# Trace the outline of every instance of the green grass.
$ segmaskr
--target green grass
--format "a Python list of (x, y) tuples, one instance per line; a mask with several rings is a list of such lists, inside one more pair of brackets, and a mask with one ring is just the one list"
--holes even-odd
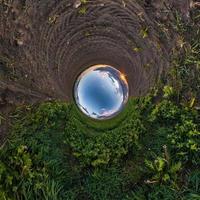
[[(180, 198), (184, 199), (187, 195), (198, 196), (199, 189), (198, 185), (199, 181), (199, 175), (197, 169), (199, 165), (199, 156), (200, 151), (199, 142), (199, 128), (196, 122), (198, 114), (193, 108), (178, 105), (164, 94), (162, 99), (155, 104), (153, 95), (143, 98), (130, 100), (127, 109), (124, 114), (126, 117), (119, 118), (121, 122), (118, 127), (114, 126), (97, 127), (95, 132), (92, 127), (86, 125), (91, 119), (83, 123), (81, 115), (77, 114), (78, 110), (72, 105), (60, 102), (49, 102), (38, 105), (18, 108), (13, 114), (12, 133), (6, 145), (1, 149), (0, 154), (1, 159), (0, 166), (0, 194), (2, 199), (99, 199), (133, 199), (142, 198), (157, 199), (159, 195), (154, 192), (155, 189), (161, 195), (168, 193), (169, 198), (177, 193), (170, 192), (175, 190), (180, 193)], [(146, 197), (146, 189), (150, 196)], [(196, 183), (188, 186), (191, 181)], [(185, 173), (189, 177), (182, 177)], [(144, 188), (139, 185), (144, 183)], [(168, 189), (163, 190), (165, 185)], [(139, 189), (135, 191), (136, 185)], [(182, 194), (181, 190), (186, 191)], [(115, 118), (112, 124), (115, 124)]]
[(193, 106), (199, 104), (200, 82), (200, 75), (199, 77), (200, 71), (200, 28), (198, 22), (200, 14), (200, 10), (196, 10), (191, 13), (193, 20), (192, 22), (185, 24), (181, 19), (180, 15), (176, 12), (176, 18), (175, 29), (179, 32), (179, 37), (177, 38), (177, 42), (178, 48), (176, 49), (172, 59), (172, 66), (166, 78), (165, 83), (173, 87), (176, 92), (176, 97), (179, 102), (189, 105), (193, 102)]
[(94, 131), (95, 134), (97, 134), (102, 131), (117, 128), (131, 113), (131, 108), (133, 108), (136, 104), (134, 100), (132, 99), (130, 99), (127, 104), (127, 105), (123, 111), (118, 115), (115, 117), (111, 119), (105, 120), (95, 120), (88, 117), (81, 112), (80, 111), (75, 104), (73, 104), (72, 111), (74, 119), (75, 120), (82, 124), (85, 127), (81, 127), (85, 130), (87, 130), (87, 128)]
[[(8, 140), (0, 149), (0, 199), (5, 200), (80, 200), (168, 200), (195, 200), (200, 199), (200, 155), (199, 94), (199, 65), (200, 61), (199, 30), (195, 24), (183, 24), (181, 20), (177, 15), (177, 22), (175, 27), (181, 36), (181, 52), (173, 58), (172, 69), (162, 83), (155, 88), (152, 92), (145, 97), (130, 99), (125, 110), (119, 116), (107, 121), (96, 121), (86, 117), (78, 110), (74, 104), (68, 104), (64, 102), (47, 102), (36, 105), (18, 107), (11, 117), (12, 121)], [(193, 31), (187, 36), (188, 32), (193, 26)], [(193, 15), (195, 23), (199, 21)]]

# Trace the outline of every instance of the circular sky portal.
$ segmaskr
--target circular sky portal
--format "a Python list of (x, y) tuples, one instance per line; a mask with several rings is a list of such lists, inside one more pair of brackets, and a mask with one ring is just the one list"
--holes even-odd
[(91, 67), (86, 70), (80, 75), (76, 81), (74, 88), (74, 95), (76, 103), (81, 111), (86, 115), (92, 118), (102, 120), (109, 119), (117, 115), (124, 107), (128, 99), (128, 84), (126, 80), (125, 75), (116, 69), (110, 66), (106, 65), (96, 65)]

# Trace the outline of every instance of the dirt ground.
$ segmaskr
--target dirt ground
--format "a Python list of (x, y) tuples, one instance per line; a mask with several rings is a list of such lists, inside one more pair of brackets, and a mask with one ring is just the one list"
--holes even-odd
[[(189, 20), (190, 16), (189, 11), (195, 2), (188, 0), (92, 0), (85, 1), (71, 0), (0, 0), (0, 111), (3, 118), (7, 119), (8, 113), (14, 105), (29, 103), (51, 99), (60, 99), (70, 101), (72, 97), (73, 85), (76, 78), (85, 68), (95, 64), (108, 64), (117, 68), (126, 74), (129, 84), (131, 96), (136, 96), (145, 95), (149, 89), (170, 66), (170, 59), (172, 55), (177, 49), (177, 43), (178, 33), (174, 30), (173, 26), (175, 19), (174, 13), (177, 8), (185, 20)], [(1, 142), (6, 134), (5, 123), (0, 127)]]

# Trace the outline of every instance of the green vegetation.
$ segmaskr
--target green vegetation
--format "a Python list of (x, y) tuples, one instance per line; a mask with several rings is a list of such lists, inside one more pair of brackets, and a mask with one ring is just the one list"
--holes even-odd
[(84, 6), (81, 6), (78, 12), (80, 13), (78, 14), (85, 15), (87, 11), (87, 8)]
[(60, 102), (49, 102), (38, 105), (18, 108), (12, 117), (13, 119), (12, 133), (7, 143), (0, 151), (1, 160), (0, 165), (0, 194), (1, 199), (103, 199), (159, 199), (163, 194), (163, 199), (198, 199), (200, 190), (199, 186), (200, 180), (199, 162), (200, 146), (199, 142), (200, 136), (198, 121), (198, 112), (193, 108), (181, 105), (172, 100), (171, 93), (165, 86), (163, 96), (158, 102), (155, 102), (155, 96), (151, 95), (140, 99), (131, 99), (125, 112), (125, 119), (121, 117), (121, 122), (118, 127), (116, 125), (103, 127), (103, 121), (101, 128), (90, 126), (90, 119), (83, 121), (75, 106)]
[(81, 15), (85, 15), (87, 11), (87, 9), (86, 5), (88, 4), (88, 0), (80, 0), (81, 5), (80, 6), (78, 13)]
[(0, 199), (5, 200), (79, 200), (161, 200), (200, 200), (200, 146), (199, 99), (198, 95), (200, 82), (199, 78), (200, 52), (199, 29), (194, 29), (191, 40), (182, 37), (187, 31), (177, 17), (177, 26), (183, 40), (190, 44), (187, 49), (185, 42), (181, 42), (182, 50), (180, 55), (173, 59), (172, 69), (163, 81), (146, 97), (131, 99), (123, 113), (114, 119), (103, 122), (94, 121), (81, 114), (74, 105), (61, 102), (47, 102), (37, 105), (18, 107), (12, 115), (11, 132), (8, 141), (0, 149)]
[(176, 91), (176, 95), (177, 101), (191, 106), (195, 105), (195, 103), (199, 102), (200, 83), (200, 79), (199, 75), (200, 71), (200, 29), (199, 24), (195, 24), (200, 20), (200, 11), (196, 9), (196, 12), (192, 14), (193, 22), (186, 24), (182, 22), (178, 14), (176, 15), (177, 21), (175, 27), (180, 34), (180, 36), (177, 40), (178, 52), (173, 55), (173, 59), (171, 71), (169, 73), (168, 77), (166, 77), (165, 84), (170, 85), (174, 87), (174, 91)]
[(88, 0), (81, 0), (81, 3), (84, 4), (88, 3)]
[(149, 34), (148, 33), (149, 29), (150, 28), (146, 27), (140, 31), (140, 35), (143, 39), (147, 37), (148, 37)]
[[(73, 155), (79, 159), (83, 166), (98, 166), (107, 164), (112, 163), (117, 163), (120, 159), (122, 157), (127, 154), (129, 149), (137, 146), (137, 141), (139, 136), (143, 131), (144, 128), (140, 120), (141, 116), (135, 109), (135, 112), (128, 112), (129, 116), (124, 119), (120, 123), (113, 123), (120, 120), (117, 118), (111, 123), (109, 123), (110, 120), (106, 122), (99, 122), (102, 127), (94, 126), (93, 127), (88, 123), (92, 120), (86, 119), (80, 122), (80, 117), (78, 118), (76, 112), (72, 112), (69, 120), (65, 129), (65, 134), (66, 136), (65, 143), (70, 146), (73, 150)], [(129, 110), (133, 110), (136, 105), (129, 103)], [(97, 122), (93, 122), (96, 124)]]

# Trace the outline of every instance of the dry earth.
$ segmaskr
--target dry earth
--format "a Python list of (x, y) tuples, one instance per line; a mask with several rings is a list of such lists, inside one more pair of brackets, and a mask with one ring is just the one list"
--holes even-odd
[[(176, 42), (178, 35), (173, 29), (174, 19), (174, 13), (177, 8), (180, 12), (185, 20), (189, 20), (189, 10), (194, 2), (186, 0), (84, 0), (0, 0), (0, 110), (2, 117), (6, 118), (8, 112), (13, 105), (32, 103), (49, 99), (60, 99), (68, 101), (72, 99), (72, 89), (75, 80), (82, 70), (94, 64), (109, 64), (117, 68), (126, 74), (129, 84), (131, 96), (136, 96), (145, 95), (149, 89), (170, 66), (170, 59), (177, 46)], [(1, 123), (0, 140), (5, 136), (5, 123)]]

